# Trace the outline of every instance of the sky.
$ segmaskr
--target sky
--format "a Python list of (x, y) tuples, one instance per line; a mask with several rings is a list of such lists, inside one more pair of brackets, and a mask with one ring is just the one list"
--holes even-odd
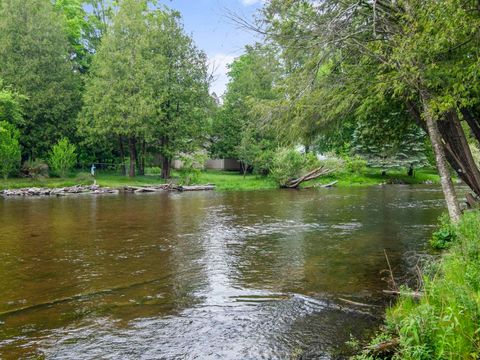
[(186, 32), (192, 36), (197, 46), (207, 54), (210, 66), (214, 71), (214, 80), (210, 90), (220, 96), (224, 93), (228, 79), (226, 66), (243, 53), (245, 45), (254, 43), (258, 38), (255, 34), (241, 28), (228, 18), (227, 13), (233, 12), (247, 19), (252, 19), (254, 14), (260, 9), (264, 0), (164, 0), (160, 2), (181, 13)]

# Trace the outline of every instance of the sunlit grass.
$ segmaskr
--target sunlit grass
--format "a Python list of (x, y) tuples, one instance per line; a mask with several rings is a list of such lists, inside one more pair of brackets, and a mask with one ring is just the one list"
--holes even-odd
[[(383, 338), (398, 338), (399, 347), (393, 359), (480, 359), (480, 212), (466, 212), (459, 224), (455, 226), (456, 236), (451, 249), (439, 260), (431, 264), (424, 272), (422, 295), (420, 299), (413, 299), (409, 294), (412, 290), (405, 289), (404, 295), (400, 295), (398, 303), (387, 311), (385, 330), (378, 337)], [(366, 353), (355, 358), (357, 359), (375, 359), (372, 355)]]
[[(427, 182), (438, 183), (438, 176), (434, 170), (422, 169), (417, 171), (415, 177), (408, 177), (405, 170), (390, 170), (385, 177), (381, 175), (381, 170), (368, 168), (360, 173), (348, 173), (344, 172), (331, 174), (320, 178), (312, 182), (303, 184), (303, 186), (310, 186), (316, 184), (324, 184), (339, 181), (336, 185), (340, 187), (377, 185), (383, 183), (399, 183), (414, 184)], [(238, 172), (208, 170), (200, 173), (197, 184), (215, 184), (218, 191), (237, 190), (259, 190), (274, 189), (278, 187), (270, 177), (251, 174), (244, 176)], [(0, 180), (0, 189), (8, 189), (34, 187), (46, 187), (51, 188), (78, 185), (88, 185), (93, 184), (94, 178), (87, 172), (76, 172), (65, 178), (46, 178), (42, 179), (12, 178), (5, 180)], [(166, 183), (157, 173), (132, 178), (110, 171), (98, 171), (95, 179), (98, 185), (108, 187), (116, 188), (129, 185), (136, 186), (156, 185)], [(177, 181), (178, 173), (173, 172), (172, 182)]]

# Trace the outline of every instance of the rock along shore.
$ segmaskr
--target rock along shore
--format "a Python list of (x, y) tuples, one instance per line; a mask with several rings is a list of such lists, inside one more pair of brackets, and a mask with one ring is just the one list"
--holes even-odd
[(210, 184), (206, 185), (186, 186), (182, 186), (170, 184), (161, 184), (163, 185), (140, 186), (126, 186), (119, 188), (102, 187), (97, 185), (80, 185), (58, 188), (40, 188), (36, 187), (15, 189), (0, 190), (0, 196), (7, 197), (25, 197), (48, 196), (64, 196), (78, 194), (117, 194), (121, 192), (134, 193), (149, 193), (165, 191), (176, 191), (180, 192), (185, 191), (199, 191), (214, 190), (215, 186)]

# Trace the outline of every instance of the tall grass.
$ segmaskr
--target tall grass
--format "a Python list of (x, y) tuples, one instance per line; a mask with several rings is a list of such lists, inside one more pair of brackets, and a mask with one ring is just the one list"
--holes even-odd
[[(387, 311), (385, 332), (381, 336), (387, 334), (393, 338), (398, 338), (399, 347), (392, 359), (426, 359), (480, 359), (480, 212), (467, 212), (455, 229), (455, 241), (447, 253), (424, 274), (423, 294), (420, 299), (415, 300), (407, 295), (400, 296), (398, 303)], [(356, 358), (358, 359), (372, 359), (376, 357), (367, 353)]]

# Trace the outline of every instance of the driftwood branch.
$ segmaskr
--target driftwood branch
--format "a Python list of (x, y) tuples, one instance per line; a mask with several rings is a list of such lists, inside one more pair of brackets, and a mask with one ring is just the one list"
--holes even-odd
[(402, 295), (410, 297), (416, 300), (419, 300), (423, 295), (423, 293), (418, 291), (413, 291), (409, 292), (392, 290), (383, 290), (383, 293), (391, 295)]
[(299, 185), (303, 182), (309, 181), (317, 178), (321, 176), (323, 176), (332, 172), (332, 170), (326, 169), (322, 166), (320, 167), (315, 169), (300, 177), (301, 178), (291, 180), (282, 186), (284, 188), (298, 188)]

